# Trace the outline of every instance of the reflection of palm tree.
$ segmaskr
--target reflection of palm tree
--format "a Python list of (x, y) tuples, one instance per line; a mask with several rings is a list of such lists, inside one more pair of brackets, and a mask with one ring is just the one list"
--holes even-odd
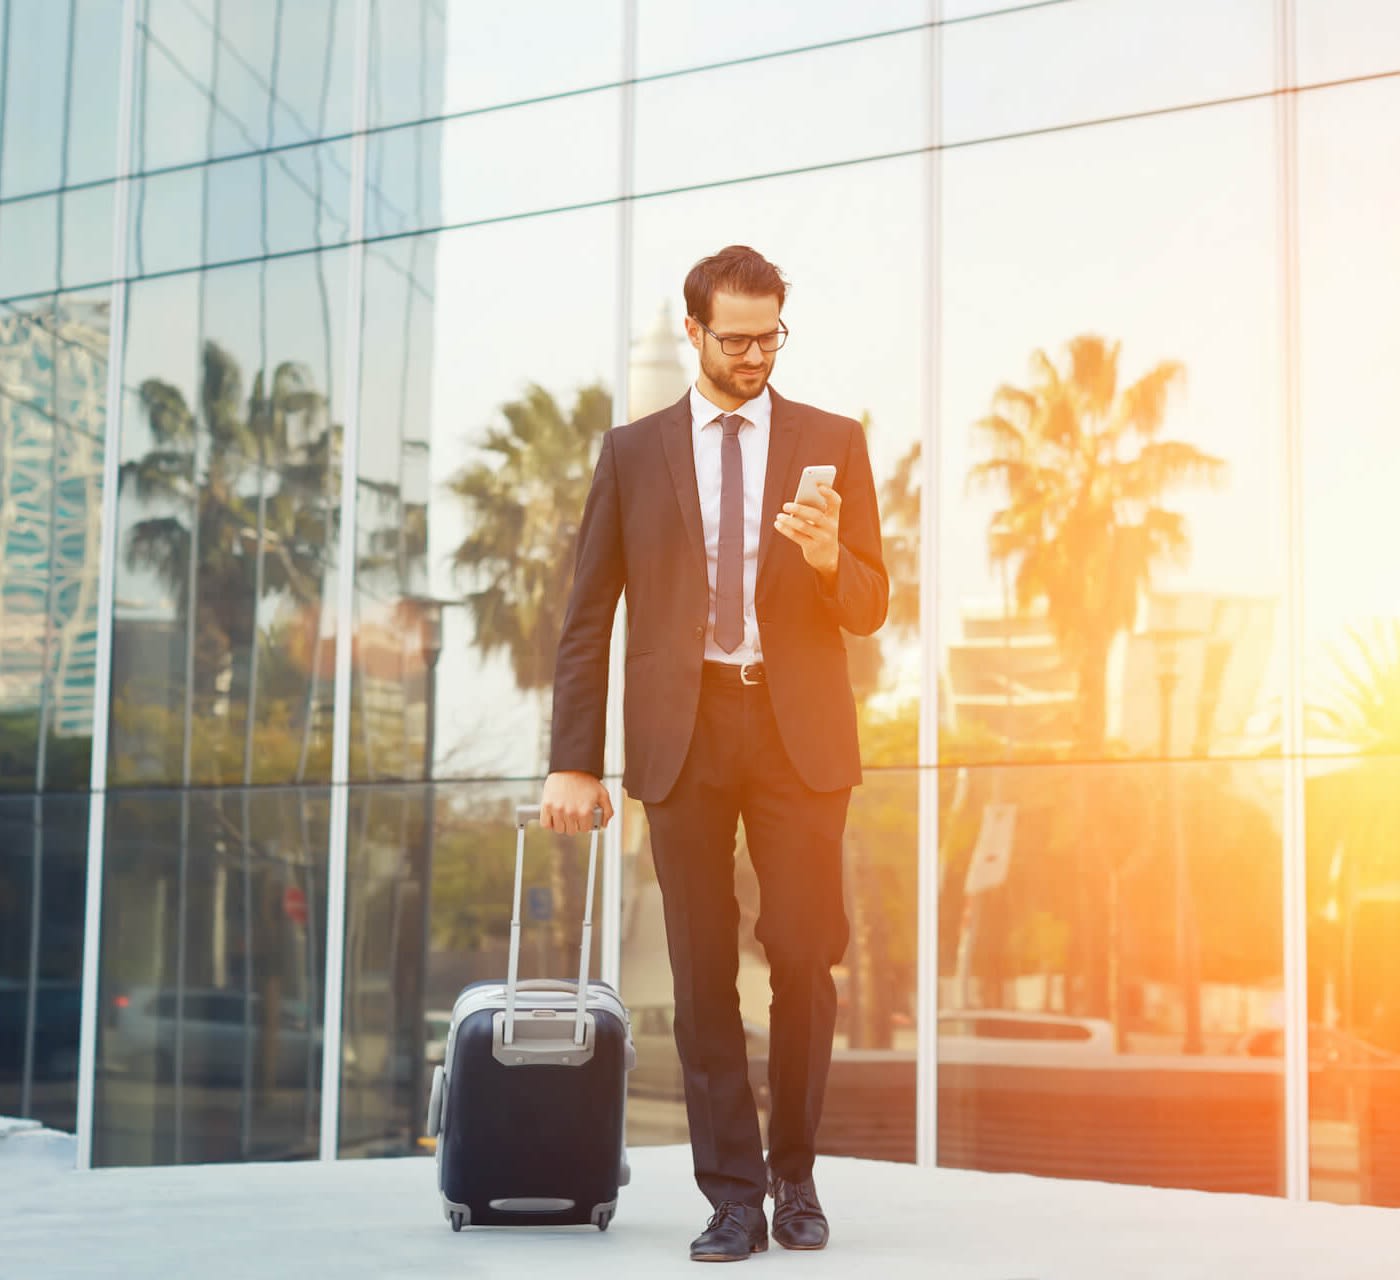
[[(510, 660), (517, 687), (540, 701), (540, 768), (547, 761), (550, 724), (548, 708), (557, 644), (572, 583), (578, 524), (589, 489), (597, 443), (611, 424), (611, 397), (597, 384), (581, 389), (568, 416), (547, 390), (533, 383), (522, 397), (501, 407), (506, 426), (489, 428), (481, 447), (486, 457), (456, 473), (450, 487), (465, 505), (469, 532), (454, 553), (453, 565), (474, 584), (465, 599), (474, 623), (476, 647), (485, 655), (504, 650)], [(573, 903), (576, 878), (564, 870), (577, 864), (565, 838), (558, 839), (552, 864), (557, 941), (562, 938), (565, 903)]]
[[(474, 622), (476, 647), (485, 655), (502, 650), (509, 656), (517, 687), (544, 700), (552, 684), (556, 648), (573, 577), (573, 548), (590, 482), (596, 445), (611, 423), (611, 398), (601, 386), (584, 387), (567, 417), (547, 390), (532, 384), (523, 397), (501, 407), (507, 426), (490, 428), (481, 447), (487, 457), (459, 471), (450, 486), (466, 507), (469, 532), (454, 554), (453, 563), (475, 586), (466, 598)], [(548, 716), (541, 708), (542, 742), (548, 742)]]
[[(324, 425), (324, 401), (303, 365), (288, 362), (277, 366), (269, 378), (259, 372), (245, 409), (238, 364), (220, 345), (210, 341), (204, 348), (200, 394), (201, 422), (177, 388), (151, 378), (139, 390), (154, 442), (146, 454), (123, 465), (121, 480), (142, 504), (157, 511), (134, 523), (129, 532), (125, 557), (130, 568), (151, 571), (171, 593), (182, 613), (196, 607), (195, 693), (209, 697), (236, 653), (249, 652), (249, 676), (258, 604), (267, 594), (281, 594), (303, 605), (319, 597), (322, 548), (329, 537), (323, 495), (330, 434)], [(255, 689), (247, 688), (247, 716), (253, 716)], [(198, 563), (190, 574), (191, 543), (198, 548)], [(196, 457), (203, 454), (204, 475), (196, 474)], [(276, 479), (276, 491), (268, 493), (269, 470)]]
[[(1309, 934), (1312, 980), (1331, 984), (1344, 1019), (1357, 1030), (1392, 1049), (1400, 1042), (1391, 947), (1378, 948), (1377, 936), (1393, 936), (1399, 875), (1395, 853), (1400, 844), (1400, 799), (1394, 757), (1400, 749), (1400, 619), (1379, 618), (1348, 628), (1343, 641), (1331, 649), (1331, 671), (1320, 700), (1308, 706), (1309, 731), (1361, 756), (1317, 766), (1307, 784), (1308, 900), (1314, 910)], [(1320, 1008), (1321, 992), (1312, 992)]]
[(1119, 345), (1088, 334), (1067, 344), (1068, 368), (1063, 372), (1039, 349), (1032, 358), (1033, 382), (1029, 390), (1003, 384), (993, 397), (993, 412), (974, 425), (988, 455), (969, 469), (968, 485), (1000, 490), (1008, 500), (989, 522), (989, 549), (993, 563), (1014, 565), (1016, 604), (1026, 610), (1043, 599), (1062, 654), (1078, 675), (1077, 745), (1091, 752), (1103, 747), (1106, 728), (1106, 668), (1113, 640), (1134, 623), (1142, 594), (1162, 560), (1184, 558), (1190, 547), (1184, 516), (1161, 505), (1164, 493), (1185, 483), (1223, 479), (1225, 462), (1184, 442), (1160, 438), (1169, 392), (1184, 379), (1183, 365), (1164, 361), (1121, 392), (1118, 386)]
[(1344, 643), (1332, 649), (1333, 675), (1324, 702), (1309, 707), (1310, 719), (1320, 734), (1365, 753), (1400, 754), (1400, 620), (1376, 618), (1366, 625), (1348, 627)]

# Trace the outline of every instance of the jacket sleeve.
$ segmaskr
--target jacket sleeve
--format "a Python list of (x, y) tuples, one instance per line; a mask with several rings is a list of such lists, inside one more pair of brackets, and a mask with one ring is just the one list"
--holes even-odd
[(549, 771), (582, 771), (599, 778), (603, 775), (610, 642), (617, 603), (625, 582), (625, 567), (612, 432), (606, 433), (580, 525), (573, 585), (560, 636), (554, 678)]
[(882, 555), (882, 541), (876, 492), (863, 431), (853, 422), (850, 432), (841, 496), (838, 567), (834, 585), (818, 577), (820, 595), (840, 626), (855, 635), (872, 635), (884, 622), (888, 608), (889, 582)]

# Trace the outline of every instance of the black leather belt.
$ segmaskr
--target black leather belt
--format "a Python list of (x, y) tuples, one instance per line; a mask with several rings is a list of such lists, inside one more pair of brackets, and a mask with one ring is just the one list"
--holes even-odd
[(703, 677), (725, 685), (754, 687), (766, 684), (766, 677), (763, 663), (751, 663), (741, 664), (706, 660), (703, 664)]

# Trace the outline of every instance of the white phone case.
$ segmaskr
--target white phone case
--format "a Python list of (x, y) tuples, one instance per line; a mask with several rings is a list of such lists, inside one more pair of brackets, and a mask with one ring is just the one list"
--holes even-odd
[(817, 489), (818, 482), (833, 486), (837, 468), (833, 465), (814, 465), (804, 466), (800, 477), (798, 487), (793, 501), (799, 504), (813, 506), (824, 509), (827, 504)]

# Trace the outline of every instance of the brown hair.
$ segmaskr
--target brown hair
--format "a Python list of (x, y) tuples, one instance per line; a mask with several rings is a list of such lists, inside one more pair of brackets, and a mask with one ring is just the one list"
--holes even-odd
[(751, 247), (740, 245), (731, 245), (697, 262), (688, 273), (684, 285), (684, 296), (688, 314), (706, 325), (711, 321), (713, 296), (717, 290), (753, 297), (777, 296), (780, 310), (786, 298), (787, 284), (780, 270)]

